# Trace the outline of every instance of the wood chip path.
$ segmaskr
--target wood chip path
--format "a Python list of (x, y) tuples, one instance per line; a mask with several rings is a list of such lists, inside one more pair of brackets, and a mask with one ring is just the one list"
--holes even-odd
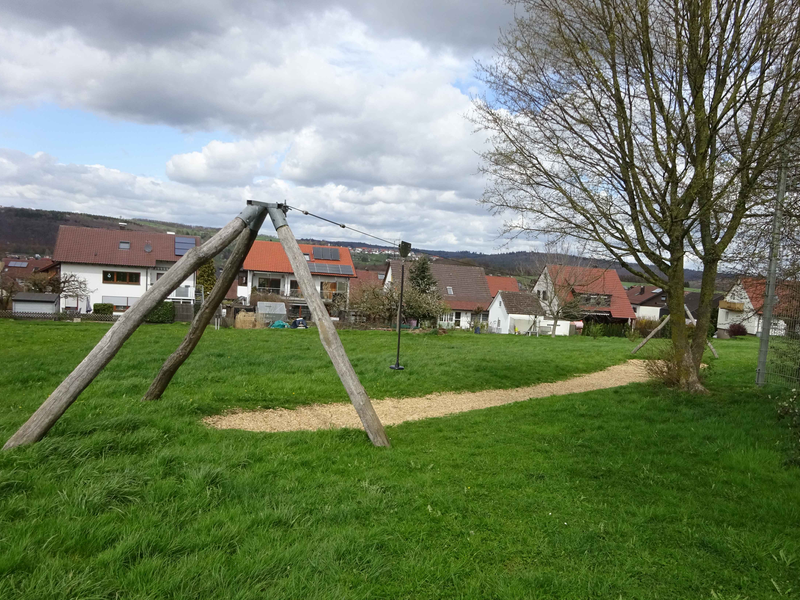
[[(630, 360), (623, 364), (609, 367), (601, 371), (578, 376), (559, 382), (545, 383), (513, 389), (455, 393), (436, 393), (414, 398), (373, 400), (373, 406), (384, 425), (396, 425), (404, 422), (449, 415), (537, 398), (611, 388), (637, 382), (645, 382), (648, 378), (642, 360)], [(206, 417), (203, 421), (209, 426), (221, 429), (238, 429), (260, 432), (278, 432), (343, 428), (362, 428), (361, 422), (350, 402), (301, 406), (294, 409), (275, 409), (248, 411), (236, 411), (221, 415)]]

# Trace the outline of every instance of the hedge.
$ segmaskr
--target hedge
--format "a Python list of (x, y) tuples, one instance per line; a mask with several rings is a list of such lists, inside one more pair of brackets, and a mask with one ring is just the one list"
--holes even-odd
[(93, 310), (94, 314), (110, 315), (113, 314), (114, 305), (110, 303), (95, 303), (93, 306)]
[(150, 323), (173, 323), (175, 314), (174, 304), (172, 302), (164, 301), (153, 309), (145, 318), (145, 322)]

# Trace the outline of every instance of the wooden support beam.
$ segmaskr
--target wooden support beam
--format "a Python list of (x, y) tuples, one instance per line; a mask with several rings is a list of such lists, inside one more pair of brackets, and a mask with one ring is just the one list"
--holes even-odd
[[(694, 325), (696, 325), (696, 320), (691, 313), (687, 306), (684, 304), (685, 313)], [(717, 351), (715, 349), (711, 343), (710, 340), (706, 339), (707, 346), (711, 351), (715, 358), (719, 358)], [(695, 335), (699, 332), (695, 331)]]
[(375, 446), (390, 447), (390, 442), (365, 390), (351, 364), (321, 297), (314, 284), (310, 270), (294, 236), (287, 223), (283, 210), (276, 205), (267, 205), (269, 214), (275, 226), (278, 237), (288, 257), (301, 291), (307, 302), (313, 318), (317, 326), (322, 344), (329, 356), (353, 404), (370, 439)]
[(215, 256), (232, 242), (253, 221), (259, 212), (256, 206), (247, 206), (242, 213), (201, 246), (191, 249), (181, 258), (130, 308), (117, 321), (88, 355), (56, 389), (30, 418), (4, 445), (4, 450), (38, 441), (44, 436), (82, 392), (112, 359), (149, 313), (188, 277), (197, 270), (202, 263)]
[(251, 226), (240, 233), (233, 251), (226, 263), (220, 276), (210, 294), (206, 298), (201, 308), (195, 316), (187, 333), (181, 344), (165, 362), (142, 400), (155, 400), (161, 397), (173, 377), (198, 344), (204, 332), (233, 282), (234, 282), (267, 214), (266, 208), (259, 206), (261, 212)]
[(631, 351), (631, 354), (635, 354), (637, 352), (652, 338), (653, 338), (658, 331), (663, 328), (670, 318), (670, 315), (667, 315), (659, 325), (639, 344)]

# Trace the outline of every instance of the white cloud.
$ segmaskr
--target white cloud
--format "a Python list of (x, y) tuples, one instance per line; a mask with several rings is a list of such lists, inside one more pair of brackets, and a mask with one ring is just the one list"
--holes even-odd
[[(485, 50), (510, 14), (501, 2), (436, 3), (341, 0), (335, 3), (227, 2), (212, 0), (168, 3), (146, 0), (136, 3), (110, 0), (100, 6), (88, 0), (75, 0), (68, 9), (55, 1), (49, 10), (14, 1), (0, 8), (0, 107), (47, 102), (147, 124), (164, 124), (187, 132), (222, 130), (235, 141), (212, 141), (201, 148), (173, 155), (164, 166), (168, 181), (134, 175), (100, 165), (66, 165), (45, 154), (0, 153), (0, 203), (155, 218), (219, 226), (237, 212), (243, 199), (252, 194), (292, 201), (391, 237), (403, 237), (430, 247), (494, 249), (499, 222), (475, 203), (483, 188), (476, 153), (485, 141), (465, 118), (471, 100), (454, 85), (471, 80), (472, 56)], [(342, 238), (342, 230), (310, 222), (300, 234)]]

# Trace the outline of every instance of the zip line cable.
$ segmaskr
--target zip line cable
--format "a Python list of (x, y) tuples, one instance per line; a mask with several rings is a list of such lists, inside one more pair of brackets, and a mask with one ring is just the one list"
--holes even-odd
[(397, 241), (391, 241), (354, 228), (342, 223), (339, 223), (330, 219), (317, 215), (303, 209), (284, 204), (287, 208), (298, 211), (305, 215), (310, 216), (337, 226), (341, 228), (350, 230), (374, 239), (387, 243), (392, 246), (396, 246), (398, 245)]
[[(282, 205), (285, 206), (289, 209), (298, 211), (307, 216), (310, 216), (337, 226), (341, 228), (350, 230), (360, 234), (383, 242), (395, 247), (399, 246), (397, 240), (391, 241), (355, 228), (349, 226), (315, 214), (301, 208), (292, 206), (285, 203)], [(472, 267), (481, 266), (476, 264), (470, 263), (460, 259), (455, 258), (441, 257), (442, 260), (449, 261)]]

